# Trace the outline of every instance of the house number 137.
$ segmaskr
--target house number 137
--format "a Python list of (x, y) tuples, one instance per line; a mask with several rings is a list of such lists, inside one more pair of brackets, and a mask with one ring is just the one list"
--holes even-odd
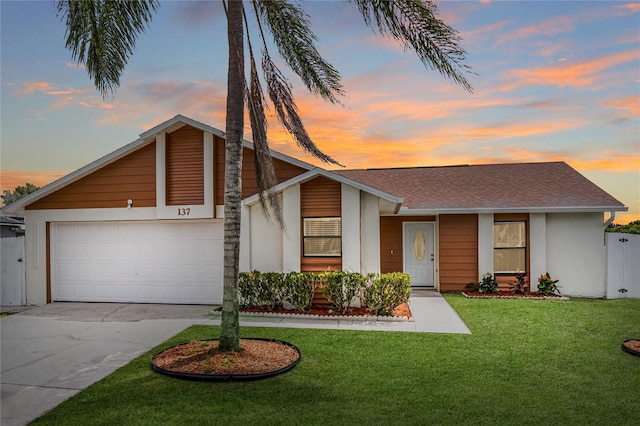
[(190, 213), (190, 208), (178, 208), (178, 216), (188, 216)]

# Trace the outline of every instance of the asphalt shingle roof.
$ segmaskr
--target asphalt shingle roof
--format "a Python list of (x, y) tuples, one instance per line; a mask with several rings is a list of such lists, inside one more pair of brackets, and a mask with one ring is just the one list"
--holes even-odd
[(412, 209), (472, 209), (577, 208), (622, 209), (624, 205), (564, 162), (544, 162), (542, 163), (528, 163), (401, 168), (350, 170), (335, 170), (336, 173), (378, 189), (404, 198), (403, 206)]

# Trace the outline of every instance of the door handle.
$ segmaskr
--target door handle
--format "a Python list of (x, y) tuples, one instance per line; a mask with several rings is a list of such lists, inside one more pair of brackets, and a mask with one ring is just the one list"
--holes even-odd
[(20, 258), (16, 261), (21, 262), (23, 262), (23, 260), (24, 259)]

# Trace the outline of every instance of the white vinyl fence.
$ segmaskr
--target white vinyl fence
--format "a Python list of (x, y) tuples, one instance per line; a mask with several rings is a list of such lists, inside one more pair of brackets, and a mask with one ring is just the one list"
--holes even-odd
[(20, 306), (26, 304), (25, 281), (25, 236), (20, 237), (6, 238), (0, 238), (0, 254), (1, 264), (0, 285), (1, 289), (0, 296), (0, 305), (5, 306)]
[(606, 296), (609, 299), (624, 298), (640, 298), (640, 235), (636, 234), (616, 233), (605, 233), (606, 255)]

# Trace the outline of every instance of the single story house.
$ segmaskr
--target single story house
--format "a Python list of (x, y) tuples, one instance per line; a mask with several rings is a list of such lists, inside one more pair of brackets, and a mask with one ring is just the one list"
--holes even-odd
[[(526, 272), (535, 291), (536, 278), (547, 271), (560, 282), (562, 294), (603, 298), (605, 293), (604, 216), (627, 208), (564, 162), (423, 167), (329, 171), (276, 152), (271, 152), (279, 184), (275, 188), (283, 206), (284, 230), (265, 219), (257, 196), (252, 143), (244, 141), (241, 246), (241, 271), (309, 271), (342, 270), (383, 273), (402, 270), (411, 274), (413, 286), (446, 291), (462, 291), (469, 282), (476, 282), (487, 272), (494, 273), (505, 283), (518, 271)], [(29, 305), (57, 301), (79, 301), (214, 304), (222, 302), (224, 150), (225, 132), (179, 115), (141, 134), (139, 139), (7, 206), (7, 213), (26, 216), (26, 298)]]

